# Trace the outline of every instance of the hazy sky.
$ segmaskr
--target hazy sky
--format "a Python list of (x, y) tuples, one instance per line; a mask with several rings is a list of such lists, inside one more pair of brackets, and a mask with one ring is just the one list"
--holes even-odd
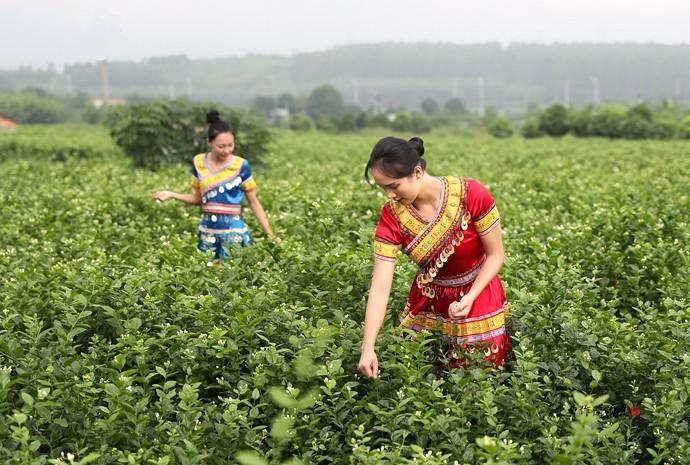
[(338, 45), (367, 42), (438, 42), (471, 43), (493, 41), (508, 42), (629, 42), (690, 43), (690, 0), (406, 0), (268, 0), (222, 1), (200, 0), (0, 0), (0, 69), (11, 69), (22, 65), (45, 66), (51, 62), (60, 67), (65, 63), (89, 61), (100, 59), (135, 59), (184, 53), (192, 58), (244, 55), (248, 53), (272, 53), (286, 55), (307, 51), (324, 50)]

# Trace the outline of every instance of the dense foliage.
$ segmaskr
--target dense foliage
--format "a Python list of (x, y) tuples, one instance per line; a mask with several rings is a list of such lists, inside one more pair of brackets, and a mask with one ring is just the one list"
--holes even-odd
[(27, 88), (18, 93), (0, 92), (0, 116), (8, 117), (21, 124), (53, 124), (69, 122), (74, 123), (82, 122), (93, 123), (100, 121), (104, 112), (95, 108), (86, 94), (79, 93), (58, 97), (38, 88)]
[[(634, 464), (689, 463), (690, 455), (688, 416), (690, 409), (690, 241), (687, 149), (683, 143), (560, 139), (462, 140), (453, 137), (427, 136), (427, 154), (431, 173), (476, 177), (490, 187), (501, 210), (507, 258), (502, 274), (511, 305), (510, 329), (518, 361), (513, 371), (455, 370), (446, 378), (435, 376), (439, 342), (431, 333), (411, 342), (394, 325), (415, 268), (400, 258), (390, 308), (378, 346), (383, 377), (373, 382), (356, 375), (364, 305), (372, 266), (371, 240), (384, 194), (362, 182), (362, 169), (377, 135), (281, 134), (269, 159), (272, 168), (255, 169), (260, 197), (283, 243), (262, 240), (255, 220), (247, 216), (258, 243), (250, 249), (234, 251), (232, 260), (217, 270), (195, 251), (196, 210), (180, 204), (150, 202), (148, 192), (161, 187), (188, 190), (190, 173), (182, 166), (169, 166), (156, 173), (131, 169), (131, 163), (111, 145), (103, 156), (56, 161), (48, 153), (6, 157), (1, 161), (3, 217), (0, 252), (0, 462), (7, 464), (123, 463), (134, 464), (262, 464), (267, 463), (402, 464)], [(107, 136), (94, 132), (83, 137), (106, 146)], [(22, 129), (15, 135), (0, 135), (2, 143), (25, 136)]]
[(235, 129), (237, 152), (254, 163), (262, 162), (273, 136), (265, 123), (238, 109), (220, 108), (214, 103), (193, 103), (186, 100), (163, 100), (116, 107), (107, 115), (106, 122), (117, 145), (134, 160), (135, 166), (156, 169), (166, 164), (190, 163), (190, 152), (199, 153), (207, 150), (207, 134), (206, 113), (213, 109), (220, 110), (221, 118)]
[(653, 139), (664, 140), (690, 137), (686, 115), (687, 111), (673, 105), (661, 105), (653, 108), (644, 103), (627, 106), (616, 104), (610, 104), (597, 107), (587, 106), (576, 109), (569, 109), (561, 104), (554, 104), (541, 111), (538, 116), (525, 122), (522, 131), (523, 136), (528, 138), (543, 136), (560, 137), (568, 133), (581, 137), (606, 137), (612, 139), (628, 139), (632, 140)]

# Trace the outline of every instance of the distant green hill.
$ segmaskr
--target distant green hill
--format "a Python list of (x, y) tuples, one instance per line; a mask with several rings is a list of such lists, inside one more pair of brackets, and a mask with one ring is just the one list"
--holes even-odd
[[(232, 105), (246, 105), (256, 94), (275, 95), (285, 92), (304, 95), (317, 85), (327, 82), (339, 89), (348, 103), (356, 103), (363, 107), (403, 105), (415, 109), (424, 98), (432, 97), (442, 102), (456, 96), (461, 98), (471, 110), (479, 107), (482, 86), (484, 104), (511, 110), (522, 110), (530, 103), (545, 104), (568, 100), (575, 105), (602, 101), (657, 101), (669, 98), (685, 104), (690, 103), (690, 45), (632, 44), (513, 44), (505, 48), (496, 43), (468, 45), (384, 43), (343, 46), (321, 52), (303, 53), (292, 56), (249, 55), (242, 57), (192, 60), (183, 55), (148, 59), (140, 62), (116, 61), (108, 63), (109, 96), (126, 97), (135, 94), (148, 97), (189, 96), (196, 100), (211, 99)], [(0, 90), (17, 90), (29, 85), (42, 87), (57, 93), (80, 90), (95, 96), (100, 95), (100, 70), (96, 62), (67, 65), (62, 72), (26, 68), (0, 71)]]

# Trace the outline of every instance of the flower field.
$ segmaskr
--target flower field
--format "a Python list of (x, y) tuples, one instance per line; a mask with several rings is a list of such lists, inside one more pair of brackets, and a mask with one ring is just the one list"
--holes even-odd
[(7, 464), (379, 464), (690, 464), (690, 147), (687, 142), (629, 142), (594, 139), (521, 140), (464, 139), (441, 134), (425, 136), (429, 173), (473, 177), (490, 187), (501, 213), (507, 259), (501, 274), (511, 306), (509, 328), (517, 360), (510, 370), (467, 369), (436, 375), (441, 343), (434, 334), (423, 334), (414, 342), (395, 327), (415, 267), (400, 257), (388, 317), (377, 345), (382, 378), (372, 381), (356, 375), (364, 308), (373, 263), (372, 240), (384, 194), (363, 182), (363, 167), (379, 134), (338, 135), (279, 133), (264, 166), (253, 167), (259, 196), (282, 243), (266, 241), (251, 213), (245, 214), (257, 245), (233, 252), (232, 260), (219, 268), (207, 267), (208, 258), (196, 252), (197, 209), (172, 202), (157, 204), (147, 198), (154, 189), (190, 190), (191, 173), (183, 166), (153, 172), (134, 170), (101, 127), (31, 127), (0, 136), (0, 463)]

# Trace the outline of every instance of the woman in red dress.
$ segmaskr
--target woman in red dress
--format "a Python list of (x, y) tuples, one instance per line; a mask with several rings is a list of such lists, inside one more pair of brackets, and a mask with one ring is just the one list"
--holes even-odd
[[(419, 266), (399, 325), (416, 331), (438, 329), (457, 349), (482, 350), (487, 361), (497, 367), (502, 364), (509, 345), (505, 326), (507, 310), (505, 295), (498, 274), (504, 260), (499, 214), (493, 199), (485, 187), (475, 180), (447, 176), (433, 177), (426, 172), (423, 141), (415, 137), (408, 141), (386, 136), (375, 145), (365, 171), (367, 179), (370, 172), (377, 185), (383, 188), (389, 200), (383, 207), (374, 240), (375, 263), (366, 312), (361, 356), (358, 368), (366, 377), (378, 377), (378, 361), (375, 351), (375, 342), (385, 316), (393, 278), (396, 257), (400, 249)], [(463, 364), (460, 357), (451, 366)]]

